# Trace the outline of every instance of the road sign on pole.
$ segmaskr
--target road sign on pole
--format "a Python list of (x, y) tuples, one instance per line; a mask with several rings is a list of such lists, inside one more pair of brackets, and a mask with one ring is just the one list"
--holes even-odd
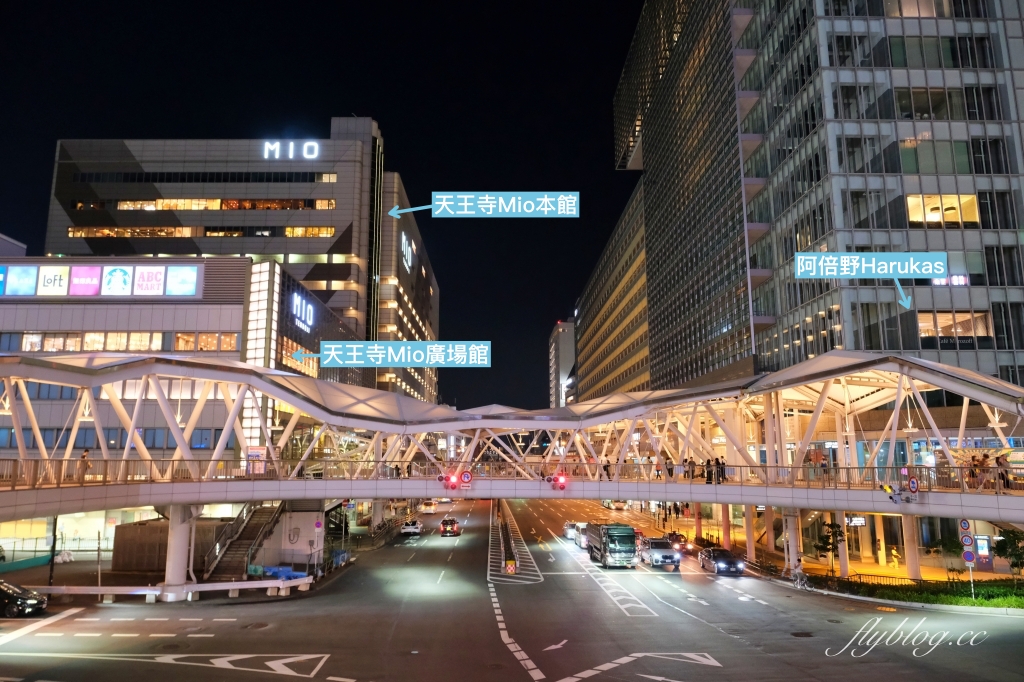
[(962, 553), (962, 558), (965, 562), (969, 563), (973, 563), (976, 557), (974, 552), (970, 550), (964, 550)]
[(960, 539), (963, 546), (969, 548), (974, 545), (974, 540), (973, 536), (969, 535), (962, 535)]
[(473, 477), (472, 473), (468, 471), (463, 471), (460, 475), (461, 482), (464, 484), (468, 484), (472, 482)]
[(908, 483), (908, 489), (911, 494), (916, 495), (919, 490), (919, 482), (916, 476), (910, 476)]
[(970, 532), (970, 524), (969, 520), (965, 519), (959, 519), (959, 525), (961, 532)]

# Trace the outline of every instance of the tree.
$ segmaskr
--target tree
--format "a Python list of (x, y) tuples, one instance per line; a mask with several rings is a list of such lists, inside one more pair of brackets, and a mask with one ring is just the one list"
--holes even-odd
[(1002, 537), (993, 545), (993, 554), (1008, 561), (1014, 581), (1014, 590), (1016, 590), (1018, 577), (1024, 569), (1024, 531), (1014, 528), (999, 529)]
[(816, 542), (813, 543), (814, 548), (820, 553), (826, 553), (830, 555), (830, 576), (835, 574), (834, 566), (835, 554), (841, 544), (845, 542), (845, 534), (841, 525), (837, 523), (824, 523), (822, 529), (823, 531)]
[[(954, 535), (946, 535), (933, 542), (929, 547), (933, 550), (937, 550), (945, 559), (959, 558), (964, 548), (958, 537)], [(951, 579), (955, 574), (959, 579), (959, 575), (963, 573), (964, 569), (957, 568), (951, 563), (947, 561), (946, 565), (947, 575), (947, 579)]]

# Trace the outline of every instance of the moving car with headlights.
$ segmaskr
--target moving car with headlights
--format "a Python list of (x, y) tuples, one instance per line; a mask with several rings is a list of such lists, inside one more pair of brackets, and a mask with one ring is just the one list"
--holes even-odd
[(575, 525), (575, 530), (574, 541), (577, 546), (581, 548), (587, 548), (587, 522), (577, 522)]
[(0, 580), (0, 612), (7, 618), (13, 618), (23, 615), (29, 615), (46, 611), (48, 601), (45, 596), (17, 585)]
[(563, 535), (566, 539), (575, 540), (577, 531), (576, 530), (576, 522), (572, 521), (564, 522), (563, 529)]
[(616, 523), (608, 524), (589, 523), (587, 527), (587, 540), (590, 559), (600, 562), (603, 567), (616, 566), (624, 566), (636, 569), (639, 560), (637, 555), (636, 536), (634, 529), (630, 525)]
[(727, 550), (720, 548), (708, 548), (701, 551), (698, 555), (698, 562), (701, 568), (712, 571), (717, 574), (734, 574), (738, 575), (743, 573), (745, 568), (744, 562)]
[(614, 510), (625, 510), (627, 505), (627, 501), (623, 500), (603, 500), (602, 502), (603, 506), (609, 509)]
[(687, 539), (686, 535), (675, 532), (669, 532), (664, 535), (662, 539), (669, 541), (675, 550), (681, 554), (693, 554), (695, 550), (695, 545)]
[(456, 519), (452, 518), (444, 518), (441, 523), (441, 531), (440, 535), (443, 537), (448, 537), (461, 535), (461, 531)]
[(649, 538), (643, 538), (640, 542), (639, 556), (641, 562), (646, 563), (652, 566), (667, 565), (679, 565), (681, 558), (681, 552), (673, 547), (672, 543), (665, 539)]
[(420, 506), (420, 511), (425, 514), (435, 514), (437, 509), (437, 503), (433, 500), (425, 500)]
[(401, 534), (406, 535), (421, 535), (423, 528), (423, 524), (418, 520), (411, 520), (404, 523), (401, 528)]

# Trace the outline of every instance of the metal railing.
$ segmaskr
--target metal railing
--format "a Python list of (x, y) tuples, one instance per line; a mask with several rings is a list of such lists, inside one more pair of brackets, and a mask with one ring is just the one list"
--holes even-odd
[(218, 532), (213, 545), (204, 557), (203, 579), (207, 580), (228, 547), (238, 536), (244, 528), (252, 513), (263, 505), (263, 501), (246, 503), (235, 519), (221, 528)]
[(85, 470), (79, 460), (0, 460), (0, 490), (124, 484), (249, 480), (363, 480), (438, 479), (445, 475), (467, 471), (476, 479), (539, 480), (557, 473), (568, 476), (570, 487), (574, 482), (603, 481), (656, 484), (713, 485), (833, 489), (875, 489), (888, 485), (892, 494), (909, 495), (912, 477), (916, 479), (919, 492), (954, 492), (984, 494), (1024, 494), (1024, 467), (992, 468), (904, 466), (886, 467), (824, 467), (809, 465), (801, 467), (727, 466), (723, 468), (674, 466), (671, 470), (652, 463), (603, 464), (574, 462), (541, 464), (508, 462), (444, 463), (417, 462), (397, 468), (390, 462), (318, 461), (305, 463), (299, 470), (297, 461), (267, 461), (256, 470), (236, 461), (132, 460), (96, 460)]

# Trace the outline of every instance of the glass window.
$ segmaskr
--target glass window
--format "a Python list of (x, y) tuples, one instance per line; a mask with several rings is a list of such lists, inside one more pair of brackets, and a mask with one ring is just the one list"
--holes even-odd
[(102, 351), (104, 348), (104, 344), (105, 334), (102, 332), (86, 332), (84, 335), (83, 351)]
[(925, 68), (936, 69), (942, 68), (942, 64), (939, 39), (936, 37), (925, 37), (922, 41), (923, 47)]
[(931, 117), (929, 102), (930, 99), (926, 88), (911, 88), (915, 119), (920, 120), (929, 120)]
[(895, 92), (898, 115), (899, 119), (910, 120), (914, 118), (913, 112), (911, 92), (909, 88), (894, 88)]
[(961, 217), (959, 204), (957, 195), (941, 195), (943, 211), (943, 221), (946, 226), (959, 228), (961, 223)]
[(941, 46), (943, 66), (946, 68), (959, 68), (960, 64), (956, 40), (955, 38), (945, 37), (941, 39)]
[(945, 89), (930, 89), (929, 93), (933, 118), (936, 120), (947, 120), (949, 117), (946, 93)]
[(955, 167), (956, 174), (971, 174), (971, 156), (968, 142), (964, 141), (955, 141), (952, 143), (954, 159)]
[(128, 346), (128, 350), (133, 351), (142, 351), (149, 350), (150, 338), (150, 334), (147, 332), (131, 332), (129, 335)]
[(196, 337), (194, 333), (175, 333), (174, 350), (179, 351), (195, 351)]
[(65, 344), (65, 351), (70, 351), (77, 352), (81, 350), (81, 343), (82, 341), (81, 334), (75, 333), (70, 333), (66, 335)]
[(123, 351), (127, 349), (128, 334), (125, 332), (108, 332), (106, 339), (106, 350), (111, 351)]
[(952, 312), (935, 312), (937, 335), (941, 337), (954, 337), (956, 326), (954, 316)]
[(980, 227), (980, 219), (977, 198), (975, 195), (959, 195), (961, 210), (962, 223), (965, 228), (976, 229)]
[(936, 157), (936, 169), (939, 174), (955, 174), (955, 168), (953, 158), (952, 144), (948, 141), (934, 141), (934, 149)]
[(199, 333), (198, 350), (201, 351), (216, 351), (218, 343), (218, 334), (214, 333)]
[(224, 333), (220, 335), (220, 351), (238, 351), (238, 334), (234, 333)]
[(950, 120), (967, 120), (967, 111), (963, 91), (959, 89), (951, 89), (947, 91), (947, 103)]
[(924, 226), (924, 206), (921, 195), (907, 195), (908, 220), (911, 228), (920, 228)]
[(890, 52), (893, 67), (907, 67), (907, 58), (905, 42), (903, 37), (889, 37), (890, 47)]
[(42, 348), (44, 352), (49, 352), (64, 351), (65, 334), (45, 334), (43, 340), (43, 346)]
[(42, 334), (38, 333), (24, 333), (22, 340), (22, 346), (21, 350), (24, 352), (39, 352), (42, 348)]
[(903, 172), (907, 174), (916, 174), (920, 172), (919, 168), (917, 152), (917, 141), (912, 139), (906, 140), (900, 142), (900, 153)]
[(211, 449), (211, 443), (212, 429), (196, 429), (192, 432), (190, 446), (193, 449)]
[(933, 141), (927, 140), (918, 141), (917, 152), (919, 168), (920, 173), (925, 174), (933, 174), (937, 172), (934, 145)]
[(922, 39), (919, 37), (906, 37), (907, 67), (914, 69), (924, 68), (924, 62), (922, 50)]
[(162, 349), (162, 341), (163, 333), (159, 332), (155, 332), (150, 335), (150, 345), (149, 350), (154, 351), (158, 351)]
[(923, 195), (923, 209), (924, 221), (928, 227), (934, 228), (941, 227), (942, 217), (942, 212), (940, 195)]

